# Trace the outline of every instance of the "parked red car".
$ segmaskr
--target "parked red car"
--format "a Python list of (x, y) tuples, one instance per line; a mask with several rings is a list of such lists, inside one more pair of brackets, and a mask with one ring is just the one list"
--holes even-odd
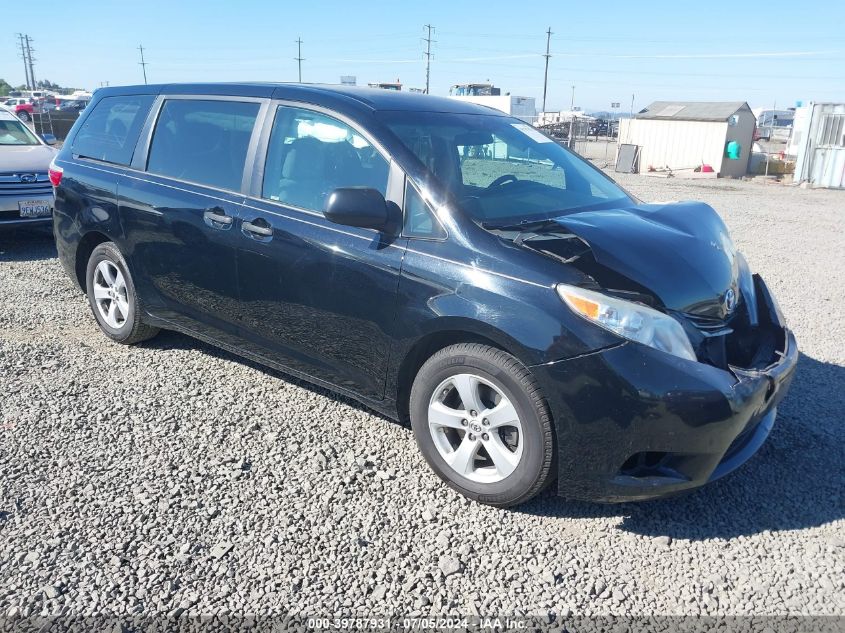
[(31, 120), (34, 108), (28, 99), (20, 97), (13, 97), (4, 102), (4, 105), (21, 119), (26, 122)]

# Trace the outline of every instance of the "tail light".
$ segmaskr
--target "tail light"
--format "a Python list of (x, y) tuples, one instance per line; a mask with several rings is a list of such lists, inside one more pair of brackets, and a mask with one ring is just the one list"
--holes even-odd
[(48, 168), (48, 173), (49, 179), (51, 183), (54, 187), (58, 187), (62, 179), (63, 173), (63, 168), (56, 165), (55, 158), (50, 164)]

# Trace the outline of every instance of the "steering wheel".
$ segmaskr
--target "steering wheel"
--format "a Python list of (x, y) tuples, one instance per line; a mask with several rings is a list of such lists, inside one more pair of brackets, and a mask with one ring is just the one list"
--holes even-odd
[(514, 175), (510, 174), (506, 174), (497, 178), (489, 184), (486, 188), (488, 190), (492, 189), (492, 188), (501, 186), (509, 182), (517, 182), (518, 178)]

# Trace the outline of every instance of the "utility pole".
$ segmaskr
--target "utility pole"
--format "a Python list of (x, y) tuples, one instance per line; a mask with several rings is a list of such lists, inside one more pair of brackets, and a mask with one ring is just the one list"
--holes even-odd
[(548, 77), (548, 70), (550, 54), (550, 38), (552, 34), (550, 26), (547, 31), (547, 46), (545, 56), (545, 61), (544, 84), (542, 109), (544, 113), (546, 110), (547, 83)]
[(298, 63), (298, 82), (302, 84), (301, 62), (304, 60), (301, 56), (301, 45), (303, 42), (300, 37), (296, 41), (298, 48), (298, 55), (295, 59)]
[(31, 45), (32, 41), (28, 35), (25, 35), (26, 47), (29, 70), (29, 76), (32, 86), (31, 90), (36, 90), (37, 86), (35, 77), (34, 72), (34, 68)]
[(18, 32), (19, 42), (19, 46), (24, 65), (25, 73), (25, 83), (28, 89), (32, 88), (30, 80), (29, 71), (29, 67), (24, 36), (24, 35)]
[(139, 63), (142, 67), (144, 81), (145, 86), (147, 83), (146, 67), (147, 63), (145, 62), (144, 53), (144, 49), (142, 45), (139, 45), (138, 49), (140, 52), (140, 57), (141, 61)]
[(427, 23), (425, 26), (428, 32), (428, 37), (423, 40), (428, 44), (425, 52), (426, 60), (426, 81), (425, 94), (429, 94), (430, 88), (430, 71), (431, 49), (431, 45), (433, 41), (431, 37), (434, 27)]
[(574, 101), (575, 89), (575, 85), (571, 85), (571, 102), (570, 111), (574, 112)]

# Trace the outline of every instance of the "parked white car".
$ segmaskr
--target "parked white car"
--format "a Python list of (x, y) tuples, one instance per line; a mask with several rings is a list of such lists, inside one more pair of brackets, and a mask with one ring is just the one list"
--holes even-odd
[(4, 108), (0, 112), (0, 229), (51, 223), (54, 197), (53, 189), (48, 176), (48, 168), (57, 151), (50, 146), (56, 139), (48, 134), (43, 138), (36, 135), (16, 116)]

